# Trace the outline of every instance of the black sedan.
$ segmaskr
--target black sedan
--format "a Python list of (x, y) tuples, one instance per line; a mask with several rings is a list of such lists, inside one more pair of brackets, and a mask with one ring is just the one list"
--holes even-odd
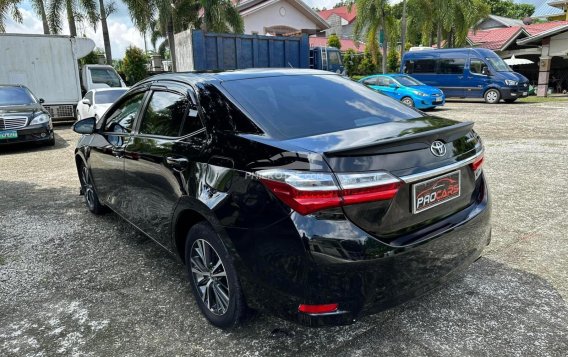
[(52, 146), (55, 142), (52, 123), (49, 114), (42, 106), (43, 100), (36, 98), (29, 89), (22, 85), (0, 85), (0, 145), (29, 142), (34, 142)]
[(475, 261), (490, 240), (490, 202), (482, 168), (484, 148), (471, 122), (460, 122), (429, 116), (338, 75), (320, 71), (286, 69), (157, 75), (136, 85), (106, 112), (97, 123), (93, 117), (75, 123), (74, 130), (83, 134), (74, 153), (83, 194), (89, 210), (97, 215), (109, 208), (185, 262), (192, 291), (203, 314), (214, 325), (222, 328), (233, 327), (246, 316), (247, 308), (267, 310), (279, 316), (313, 326), (351, 323), (361, 316), (381, 311), (440, 285)]

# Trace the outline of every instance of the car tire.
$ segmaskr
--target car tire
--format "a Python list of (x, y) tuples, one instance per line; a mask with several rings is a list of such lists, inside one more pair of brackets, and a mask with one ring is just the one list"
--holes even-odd
[(487, 90), (484, 95), (485, 102), (489, 104), (498, 104), (500, 100), (501, 96), (499, 90), (492, 88), (488, 90)]
[(401, 100), (402, 103), (412, 108), (414, 108), (415, 104), (412, 98), (410, 97), (403, 97)]
[(90, 212), (96, 215), (100, 215), (106, 213), (106, 207), (100, 203), (95, 187), (94, 188), (92, 177), (88, 168), (85, 164), (80, 164), (80, 176), (81, 190), (85, 200), (85, 203)]
[(513, 103), (519, 98), (515, 98), (511, 99), (505, 99), (504, 101), (507, 103)]
[(186, 269), (189, 281), (198, 306), (202, 313), (211, 324), (222, 329), (229, 329), (238, 325), (245, 317), (247, 309), (237, 273), (230, 256), (227, 250), (218, 235), (208, 223), (202, 222), (193, 226), (186, 235), (185, 255)]

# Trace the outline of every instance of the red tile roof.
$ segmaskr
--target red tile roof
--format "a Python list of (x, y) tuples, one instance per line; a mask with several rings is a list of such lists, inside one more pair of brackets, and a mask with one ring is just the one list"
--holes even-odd
[(343, 6), (341, 7), (335, 8), (318, 12), (319, 16), (326, 20), (333, 14), (335, 14), (341, 17), (350, 23), (354, 21), (355, 20), (357, 15), (357, 11), (355, 6), (352, 6), (351, 10), (350, 12), (347, 6)]
[(468, 39), (474, 44), (480, 47), (494, 50), (498, 50), (502, 49), (504, 45), (518, 35), (523, 29), (531, 36), (541, 33), (560, 26), (567, 25), (568, 21), (554, 21), (552, 22), (542, 23), (504, 28), (499, 28), (484, 30), (472, 31), (471, 29), (468, 35)]
[[(349, 49), (352, 49), (357, 52), (364, 52), (365, 48), (365, 44), (349, 39), (340, 39), (341, 45), (341, 51), (345, 51)], [(327, 37), (309, 37), (309, 43), (310, 47), (327, 46)]]

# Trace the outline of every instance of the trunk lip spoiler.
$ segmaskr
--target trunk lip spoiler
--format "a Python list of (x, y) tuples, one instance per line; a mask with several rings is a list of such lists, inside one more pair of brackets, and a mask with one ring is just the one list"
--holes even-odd
[(466, 121), (464, 122), (456, 122), (456, 124), (442, 127), (431, 130), (408, 135), (400, 137), (394, 137), (382, 140), (372, 143), (368, 143), (361, 145), (357, 145), (345, 148), (330, 150), (323, 153), (328, 156), (331, 156), (347, 154), (348, 152), (371, 147), (375, 147), (386, 146), (392, 144), (402, 144), (406, 142), (422, 138), (432, 137), (443, 138), (442, 137), (458, 130), (464, 130), (468, 127), (470, 131), (473, 128), (474, 122), (470, 121)]
[(423, 180), (429, 178), (433, 177), (455, 170), (472, 163), (478, 158), (482, 156), (485, 150), (483, 148), (474, 155), (468, 158), (454, 163), (449, 165), (444, 166), (434, 169), (414, 174), (402, 176), (398, 177), (404, 182), (407, 183), (411, 183)]

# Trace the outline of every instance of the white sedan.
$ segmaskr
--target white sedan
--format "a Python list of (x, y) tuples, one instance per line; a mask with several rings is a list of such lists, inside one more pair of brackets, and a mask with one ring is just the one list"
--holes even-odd
[(78, 102), (76, 114), (78, 120), (90, 117), (100, 118), (112, 104), (126, 92), (129, 88), (120, 87), (122, 88), (115, 88), (93, 89), (86, 93), (82, 100)]

